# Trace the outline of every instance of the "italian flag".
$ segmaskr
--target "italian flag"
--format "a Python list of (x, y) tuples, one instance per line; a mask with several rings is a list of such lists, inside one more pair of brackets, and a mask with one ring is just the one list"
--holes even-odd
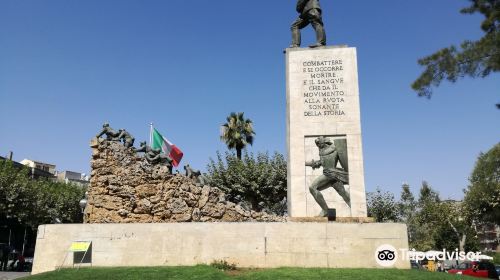
[(155, 129), (153, 127), (152, 136), (152, 141), (151, 145), (153, 149), (161, 149), (162, 153), (164, 153), (168, 155), (173, 161), (173, 166), (176, 167), (178, 166), (183, 156), (183, 152), (177, 147), (164, 137)]

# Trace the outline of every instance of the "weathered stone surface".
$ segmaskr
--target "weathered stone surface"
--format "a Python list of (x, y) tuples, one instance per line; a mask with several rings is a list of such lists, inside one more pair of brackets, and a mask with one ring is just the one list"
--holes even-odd
[(342, 168), (348, 167), (349, 184), (342, 184), (350, 196), (350, 205), (335, 189), (330, 187), (321, 191), (328, 207), (336, 209), (337, 217), (367, 217), (366, 197), (365, 192), (359, 98), (359, 92), (356, 48), (330, 46), (319, 49), (287, 49), (287, 116), (288, 184), (288, 214), (292, 217), (316, 217), (323, 211), (309, 190), (315, 180), (323, 174), (324, 167), (314, 169), (305, 164), (320, 160), (319, 150), (314, 141), (320, 136), (328, 137), (331, 141), (345, 139), (347, 145), (347, 164)]
[[(223, 223), (159, 223), (163, 221), (154, 217), (150, 220), (156, 224), (57, 224), (39, 226), (32, 275), (57, 269), (61, 266), (73, 267), (73, 257), (67, 257), (68, 249), (75, 240), (92, 240), (92, 267), (151, 266), (182, 266), (202, 264), (208, 264), (216, 260), (226, 260), (240, 267), (269, 268), (273, 267), (350, 268), (380, 268), (376, 261), (376, 249), (383, 244), (389, 244), (399, 250), (408, 250), (407, 228), (404, 224), (387, 223), (383, 224), (371, 223), (360, 224), (342, 223)], [(410, 268), (410, 262), (399, 255), (393, 268), (406, 269)], [(147, 216), (133, 216), (129, 221), (148, 219)], [(228, 208), (225, 215), (234, 211)]]
[(85, 222), (90, 223), (148, 223), (171, 222), (220, 222), (236, 222), (249, 221), (284, 222), (286, 218), (263, 213), (245, 210), (240, 206), (225, 200), (225, 194), (215, 186), (199, 186), (193, 180), (181, 175), (171, 175), (165, 166), (149, 164), (146, 160), (136, 155), (131, 148), (127, 148), (117, 142), (99, 141), (94, 139), (91, 143), (92, 153), (92, 175), (88, 203), (85, 213)]

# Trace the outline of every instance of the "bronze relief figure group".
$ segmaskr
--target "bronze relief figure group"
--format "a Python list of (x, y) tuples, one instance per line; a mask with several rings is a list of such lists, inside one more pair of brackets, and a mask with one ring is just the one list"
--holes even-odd
[[(138, 148), (134, 147), (135, 138), (130, 133), (124, 129), (116, 130), (110, 127), (109, 123), (104, 123), (101, 132), (95, 136), (98, 140), (101, 136), (105, 136), (104, 141), (121, 142), (126, 148), (130, 148), (136, 153), (144, 153), (143, 157), (149, 164), (154, 165), (160, 164), (168, 167), (169, 173), (172, 174), (173, 166), (173, 161), (168, 154), (162, 153), (161, 149), (152, 147), (147, 145), (146, 141), (140, 142), (139, 146)], [(185, 176), (193, 180), (197, 184), (202, 186), (208, 184), (210, 180), (205, 174), (203, 174), (198, 170), (191, 168), (189, 164), (184, 166)]]

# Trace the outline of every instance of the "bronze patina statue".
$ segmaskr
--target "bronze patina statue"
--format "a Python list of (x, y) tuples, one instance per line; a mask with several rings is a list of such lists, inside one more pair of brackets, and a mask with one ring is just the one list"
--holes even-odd
[(128, 148), (133, 147), (135, 139), (131, 134), (124, 129), (120, 129), (118, 138), (121, 140), (123, 140), (124, 146)]
[(290, 48), (300, 47), (301, 43), (301, 34), (300, 30), (311, 24), (314, 29), (316, 33), (316, 43), (308, 47), (314, 48), (324, 46), (326, 45), (326, 36), (323, 24), (322, 17), (322, 11), (320, 5), (319, 0), (298, 0), (297, 3), (296, 10), (299, 14), (299, 16), (294, 22), (291, 27), (292, 35), (292, 44)]
[(167, 166), (169, 170), (170, 174), (172, 174), (173, 165), (172, 163), (173, 161), (167, 154), (161, 153), (161, 149), (154, 149), (147, 145), (145, 141), (144, 142), (140, 142), (140, 147), (138, 148), (133, 148), (135, 153), (140, 153), (140, 152), (144, 153), (144, 157), (148, 163), (153, 164), (163, 164)]
[(142, 152), (146, 153), (147, 151), (148, 145), (147, 147), (146, 141), (142, 141), (144, 142), (140, 142), (140, 147), (138, 148), (133, 147), (135, 148), (133, 148), (134, 152), (138, 153)]
[(188, 164), (184, 166), (184, 170), (186, 171), (185, 176), (191, 179), (197, 184), (201, 185), (201, 186), (205, 185), (209, 183), (209, 181), (208, 177), (204, 174), (202, 174), (200, 170), (196, 170), (192, 168), (191, 168), (189, 164)]
[(109, 123), (105, 123), (104, 122), (102, 131), (97, 135), (95, 136), (98, 138), (104, 135), (106, 135), (106, 139), (109, 141), (118, 141), (119, 143), (120, 139), (119, 137), (121, 133), (116, 131), (110, 127)]
[[(309, 189), (314, 198), (322, 209), (320, 216), (326, 216), (328, 211), (328, 206), (321, 192), (329, 187), (333, 187), (350, 208), (350, 196), (343, 185), (349, 184), (347, 154), (347, 144), (345, 139), (334, 140), (335, 144), (328, 138), (321, 136), (314, 141), (319, 149), (320, 160), (316, 161), (306, 162), (306, 166), (309, 166), (315, 169), (323, 166), (323, 174), (314, 180)], [(341, 168), (337, 167), (340, 162)]]

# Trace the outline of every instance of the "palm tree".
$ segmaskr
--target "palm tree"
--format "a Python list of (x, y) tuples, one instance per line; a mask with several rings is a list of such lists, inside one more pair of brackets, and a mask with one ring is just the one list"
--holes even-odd
[(227, 118), (227, 122), (221, 126), (221, 133), (220, 137), (223, 142), (225, 142), (229, 149), (236, 149), (237, 154), (237, 158), (241, 160), (241, 150), (248, 144), (252, 145), (255, 133), (253, 129), (253, 122), (249, 119), (244, 119), (244, 112), (236, 113), (232, 112)]

